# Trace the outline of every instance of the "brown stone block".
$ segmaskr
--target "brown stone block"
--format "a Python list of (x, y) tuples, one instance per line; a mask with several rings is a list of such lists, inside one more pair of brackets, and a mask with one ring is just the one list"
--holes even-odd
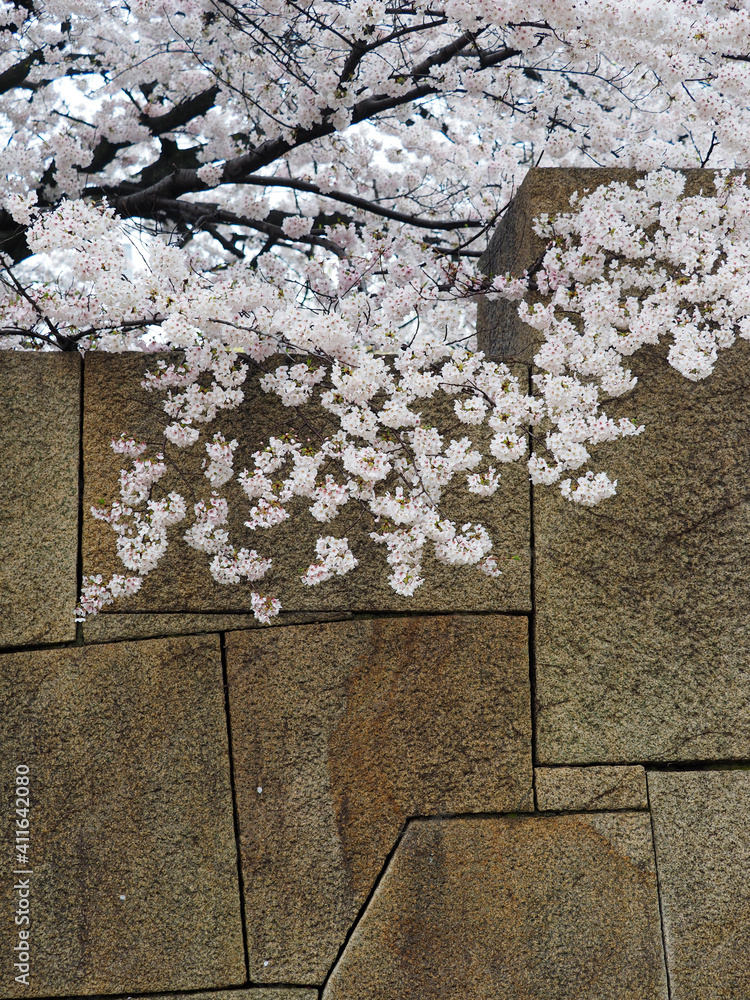
[(530, 726), (526, 622), (523, 618), (454, 616), (364, 620), (313, 627), (229, 634), (227, 642), (230, 709), (251, 980), (314, 983), (322, 981), (408, 816), (471, 812), (532, 810)]
[(538, 808), (543, 811), (570, 811), (627, 809), (631, 810), (648, 809), (645, 769), (635, 765), (615, 767), (575, 767), (535, 768), (535, 784)]
[(0, 436), (0, 466), (3, 475), (0, 502), (0, 646), (29, 645), (69, 641), (75, 639), (76, 571), (77, 560), (80, 397), (80, 357), (76, 354), (0, 351), (0, 409), (3, 415)]
[[(0, 658), (0, 746), (6, 807), (0, 819), (6, 850), (1, 900), (7, 917), (0, 925), (0, 951), (4, 957), (0, 996), (58, 996), (214, 988), (245, 982), (245, 973), (220, 650), (217, 636), (6, 654)], [(11, 917), (20, 904), (10, 869), (17, 828), (11, 794), (18, 765), (29, 767), (30, 805), (29, 848), (28, 857), (31, 949), (31, 986), (15, 983), (9, 967), (18, 931)]]
[(534, 489), (536, 559), (538, 746), (540, 764), (663, 760), (747, 759), (750, 755), (750, 625), (746, 610), (750, 599), (750, 491), (746, 469), (750, 466), (750, 345), (743, 341), (720, 353), (715, 374), (705, 382), (691, 383), (673, 370), (656, 350), (635, 354), (631, 364), (642, 385), (610, 409), (611, 415), (630, 414), (647, 428), (643, 436), (603, 448), (596, 465), (618, 481), (618, 496), (591, 510), (578, 509), (549, 488)]
[(194, 614), (102, 613), (89, 618), (83, 625), (83, 639), (85, 644), (120, 640), (152, 638), (175, 635), (197, 634), (213, 632), (274, 627), (349, 619), (351, 615), (345, 612), (317, 613), (281, 613), (264, 626), (251, 614)]
[(559, 817), (476, 818), (412, 821), (323, 992), (323, 1000), (428, 1000), (457, 997), (473, 1000), (667, 1000), (650, 824), (647, 814), (621, 812)]
[[(475, 497), (464, 490), (446, 491), (446, 511), (460, 523), (481, 521), (492, 535), (502, 577), (490, 578), (473, 567), (454, 568), (438, 563), (429, 552), (425, 565), (427, 582), (410, 598), (400, 597), (389, 587), (385, 545), (375, 546), (368, 537), (373, 525), (370, 515), (362, 517), (349, 506), (329, 526), (318, 523), (303, 506), (288, 508), (299, 512), (273, 530), (252, 532), (244, 526), (251, 506), (235, 479), (218, 491), (230, 501), (231, 536), (235, 543), (274, 558), (274, 566), (258, 588), (281, 598), (285, 611), (487, 611), (530, 610), (530, 511), (526, 469), (517, 464), (502, 468), (503, 486), (493, 497)], [(110, 502), (118, 496), (118, 475), (125, 462), (110, 449), (110, 440), (124, 432), (159, 447), (166, 416), (161, 409), (162, 395), (141, 389), (142, 373), (156, 366), (155, 357), (131, 354), (103, 356), (93, 353), (85, 361), (83, 573), (87, 574), (124, 572), (115, 551), (115, 535), (107, 525), (90, 517), (90, 507), (101, 499)], [(204, 441), (185, 451), (167, 447), (181, 469), (158, 483), (158, 496), (176, 488), (189, 502), (189, 517), (170, 531), (173, 544), (159, 567), (149, 575), (139, 593), (117, 603), (120, 611), (241, 613), (251, 611), (249, 584), (225, 587), (214, 582), (208, 570), (208, 557), (188, 547), (181, 539), (191, 521), (194, 500), (211, 496), (211, 487), (203, 473)], [(252, 454), (271, 436), (289, 431), (306, 440), (311, 433), (295, 408), (284, 407), (276, 396), (263, 392), (254, 376), (242, 386), (247, 398), (238, 410), (222, 415), (209, 429), (209, 437), (218, 430), (240, 442), (235, 454), (235, 470), (252, 467)], [(299, 577), (316, 560), (315, 541), (320, 535), (340, 533), (346, 536), (361, 565), (355, 571), (315, 587), (306, 587)], [(450, 436), (464, 437), (468, 429), (452, 415), (453, 400), (446, 398), (441, 415)], [(330, 415), (320, 408), (305, 408), (304, 416), (322, 431), (330, 427)], [(429, 417), (428, 402), (421, 409)]]
[[(302, 989), (278, 987), (265, 988), (261, 987), (247, 987), (242, 989), (201, 992), (194, 992), (189, 994), (190, 1000), (318, 1000), (318, 991), (314, 989)], [(159, 1000), (186, 1000), (186, 995), (182, 993), (171, 993), (167, 994), (159, 994)], [(110, 1000), (105, 996), (88, 998), (90, 1000)], [(76, 1000), (72, 997), (65, 1000)]]
[(648, 779), (672, 1000), (743, 1000), (750, 995), (750, 886), (747, 875), (750, 867), (750, 830), (747, 823), (750, 810), (750, 770), (746, 769), (684, 772), (649, 772)]
[[(190, 995), (191, 1000), (318, 1000), (318, 991), (314, 989), (261, 988), (252, 987), (240, 990), (232, 990), (216, 992), (203, 992)], [(185, 1000), (185, 994), (160, 995), (159, 1000)]]

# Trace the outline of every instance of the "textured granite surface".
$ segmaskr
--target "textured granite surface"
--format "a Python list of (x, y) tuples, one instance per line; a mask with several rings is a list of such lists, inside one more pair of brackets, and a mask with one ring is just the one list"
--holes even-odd
[(672, 1000), (745, 1000), (750, 994), (750, 826), (750, 769), (683, 772), (649, 772), (648, 779)]
[(535, 768), (535, 785), (538, 808), (543, 811), (579, 811), (583, 810), (648, 809), (645, 769), (636, 765), (615, 767), (581, 767)]
[[(746, 471), (750, 465), (750, 344), (740, 339), (731, 349), (720, 353), (714, 376), (700, 384), (688, 381), (666, 363), (668, 344), (638, 352), (628, 361), (640, 384), (634, 391), (606, 405), (612, 418), (628, 416), (647, 427), (642, 437), (595, 448), (591, 465), (618, 481), (618, 496), (591, 510), (564, 501), (555, 488), (534, 488), (535, 586), (536, 621), (535, 636), (538, 764), (557, 764), (750, 758), (750, 620), (745, 612), (750, 600), (750, 488)], [(570, 194), (613, 180), (633, 182), (638, 175), (631, 170), (536, 170), (530, 171), (492, 241), (483, 264), (491, 270), (522, 272), (538, 265), (545, 244), (531, 229), (535, 215), (568, 211)], [(685, 193), (713, 190), (712, 171), (688, 170)], [(524, 331), (487, 312), (484, 319), (521, 343)], [(515, 305), (494, 304), (491, 309), (516, 309)]]
[(750, 485), (747, 474), (750, 463), (750, 343), (741, 341), (720, 355), (712, 381), (692, 384), (670, 368), (656, 350), (633, 356), (632, 369), (643, 382), (631, 397), (624, 397), (611, 415), (631, 414), (648, 428), (640, 438), (603, 448), (599, 462), (618, 483), (618, 495), (594, 510), (579, 510), (549, 489), (534, 490), (536, 561), (536, 628), (538, 763), (589, 763), (750, 758), (750, 573)]
[(517, 617), (439, 616), (358, 621), (309, 627), (231, 633), (226, 640), (231, 725), (251, 981), (321, 983), (409, 815), (532, 810), (526, 621)]
[(572, 816), (427, 820), (413, 820), (323, 992), (323, 1000), (428, 1000), (457, 997), (474, 1000), (667, 1000), (649, 816), (622, 812)]
[[(526, 270), (530, 273), (532, 285), (527, 300), (531, 303), (542, 300), (535, 289), (533, 275), (540, 265), (546, 249), (547, 240), (533, 231), (534, 220), (545, 212), (549, 215), (570, 211), (570, 197), (576, 192), (582, 195), (586, 191), (614, 181), (633, 185), (644, 173), (628, 168), (542, 168), (530, 169), (495, 230), (486, 251), (478, 263), (481, 270), (493, 275), (510, 273), (520, 278)], [(490, 356), (508, 361), (519, 360), (531, 362), (540, 342), (538, 333), (519, 319), (517, 302), (479, 299), (477, 315), (478, 348)], [(714, 193), (713, 170), (699, 169), (685, 169), (685, 194), (694, 195), (703, 190)]]
[[(277, 987), (273, 988), (250, 987), (240, 990), (229, 990), (217, 992), (203, 992), (190, 994), (191, 1000), (233, 1000), (318, 1000), (318, 990)], [(185, 1000), (185, 994), (161, 994), (159, 1000)]]
[(8, 864), (15, 834), (10, 791), (17, 765), (29, 767), (30, 791), (29, 864), (33, 989), (15, 982), (8, 967), (17, 936), (10, 916), (19, 904), (13, 880), (3, 877), (1, 901), (6, 917), (0, 924), (0, 951), (5, 972), (0, 983), (0, 996), (57, 996), (216, 988), (246, 981), (220, 651), (218, 637), (192, 637), (0, 655), (0, 751), (7, 802), (0, 819)]
[(3, 472), (0, 493), (0, 646), (62, 642), (75, 639), (76, 571), (77, 558), (80, 401), (80, 357), (76, 354), (0, 351), (0, 468)]
[(152, 638), (170, 635), (181, 635), (304, 624), (310, 624), (323, 621), (344, 620), (351, 617), (347, 612), (313, 613), (282, 613), (271, 619), (268, 626), (261, 625), (253, 614), (196, 614), (102, 613), (88, 619), (83, 625), (84, 644), (119, 640)]
[[(502, 468), (503, 486), (493, 497), (477, 497), (460, 488), (454, 495), (445, 490), (446, 512), (460, 523), (481, 521), (490, 531), (503, 575), (493, 579), (471, 567), (455, 568), (436, 563), (430, 553), (425, 563), (427, 582), (410, 598), (399, 597), (388, 585), (385, 545), (374, 546), (368, 534), (374, 528), (369, 514), (361, 518), (350, 507), (324, 527), (303, 508), (285, 523), (269, 533), (251, 532), (243, 526), (249, 511), (248, 500), (235, 480), (221, 488), (233, 511), (230, 535), (237, 543), (274, 556), (274, 565), (261, 585), (282, 600), (285, 611), (376, 611), (381, 610), (482, 611), (530, 610), (530, 515), (527, 476), (521, 464)], [(85, 380), (83, 565), (85, 574), (121, 572), (111, 528), (88, 515), (92, 503), (115, 497), (122, 457), (113, 453), (108, 443), (123, 431), (159, 446), (164, 419), (160, 393), (150, 393), (139, 386), (144, 371), (156, 366), (155, 357), (131, 354), (104, 357), (94, 353), (86, 358)], [(175, 542), (159, 567), (150, 574), (137, 595), (117, 602), (120, 611), (177, 612), (198, 613), (212, 611), (235, 613), (250, 611), (251, 585), (223, 586), (215, 583), (208, 572), (208, 558), (180, 540), (190, 519), (170, 531)], [(245, 401), (238, 410), (225, 414), (209, 428), (241, 442), (235, 453), (235, 470), (252, 465), (252, 454), (272, 434), (278, 436), (286, 429), (306, 440), (311, 432), (295, 408), (284, 407), (276, 396), (263, 392), (253, 376), (244, 385)], [(359, 569), (313, 588), (302, 584), (299, 577), (316, 558), (315, 541), (324, 529), (327, 534), (345, 533), (355, 554), (362, 557)], [(203, 442), (185, 451), (168, 446), (166, 453), (177, 461), (181, 470), (160, 481), (157, 494), (175, 489), (185, 494), (191, 505), (197, 497), (210, 497), (211, 487), (200, 466), (205, 454)], [(445, 397), (447, 436), (464, 437), (467, 429), (453, 414), (453, 398)], [(330, 415), (321, 409), (306, 408), (303, 415), (320, 431), (329, 427)], [(422, 411), (428, 421), (431, 404), (426, 400)]]

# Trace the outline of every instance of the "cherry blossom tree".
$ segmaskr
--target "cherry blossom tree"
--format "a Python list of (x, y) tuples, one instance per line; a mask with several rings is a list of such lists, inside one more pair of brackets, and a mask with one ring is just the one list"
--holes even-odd
[[(670, 362), (689, 379), (709, 375), (718, 349), (749, 333), (747, 191), (741, 176), (719, 173), (714, 197), (684, 198), (679, 168), (707, 166), (725, 170), (746, 165), (750, 140), (750, 11), (747, 4), (705, 0), (546, 0), (450, 0), (444, 3), (373, 0), (139, 1), (110, 5), (88, 0), (11, 0), (0, 7), (4, 195), (0, 212), (0, 347), (21, 350), (182, 351), (181, 361), (155, 360), (145, 384), (162, 395), (165, 418), (163, 450), (153, 455), (125, 432), (112, 446), (132, 464), (121, 473), (119, 498), (92, 513), (112, 525), (127, 574), (85, 580), (80, 615), (136, 590), (175, 538), (207, 554), (216, 581), (256, 584), (271, 565), (273, 527), (289, 518), (294, 497), (332, 534), (321, 534), (303, 581), (313, 586), (358, 565), (342, 526), (349, 504), (371, 517), (373, 543), (386, 545), (392, 587), (407, 597), (420, 585), (426, 544), (439, 560), (498, 574), (490, 536), (482, 524), (455, 525), (440, 509), (444, 488), (460, 480), (471, 494), (488, 495), (502, 487), (499, 465), (524, 459), (534, 483), (557, 484), (565, 498), (588, 506), (614, 493), (615, 484), (591, 465), (590, 447), (641, 432), (630, 419), (609, 420), (602, 404), (635, 386), (623, 359), (643, 345), (671, 336)], [(634, 190), (615, 187), (580, 198), (566, 218), (539, 221), (551, 248), (535, 276), (487, 278), (475, 265), (528, 166), (617, 165), (653, 172)], [(248, 533), (272, 542), (250, 550), (229, 535), (223, 486), (234, 477), (235, 442), (207, 429), (217, 413), (240, 404), (249, 371), (287, 406), (323, 405), (338, 425), (310, 447), (282, 428), (236, 477), (248, 501)], [(530, 280), (548, 301), (522, 313), (541, 336), (534, 392), (527, 395), (504, 362), (475, 352), (474, 309), (481, 294), (521, 300)], [(181, 448), (205, 448), (207, 493), (191, 510), (182, 494), (158, 492), (171, 455)], [(423, 419), (423, 400), (447, 392), (467, 433), (456, 441)], [(253, 607), (262, 621), (279, 610), (273, 596), (253, 590)], [(490, 427), (489, 445), (480, 447), (476, 433)]]

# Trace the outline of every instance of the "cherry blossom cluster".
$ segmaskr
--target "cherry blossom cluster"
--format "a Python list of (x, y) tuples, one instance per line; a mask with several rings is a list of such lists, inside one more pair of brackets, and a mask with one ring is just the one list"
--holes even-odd
[[(502, 464), (526, 459), (532, 483), (558, 484), (562, 497), (588, 507), (614, 494), (617, 483), (590, 467), (575, 478), (564, 475), (588, 465), (594, 447), (643, 432), (631, 419), (611, 420), (602, 408), (603, 401), (630, 391), (636, 383), (623, 361), (641, 347), (671, 337), (670, 362), (688, 378), (706, 377), (720, 347), (730, 346), (735, 328), (750, 337), (749, 260), (750, 196), (742, 175), (717, 174), (713, 191), (686, 198), (682, 174), (664, 170), (644, 176), (633, 188), (618, 182), (572, 197), (573, 211), (535, 224), (551, 244), (534, 281), (543, 301), (519, 303), (519, 315), (542, 336), (532, 394), (524, 393), (509, 367), (428, 334), (391, 355), (373, 350), (339, 312), (325, 320), (286, 313), (281, 334), (278, 310), (247, 333), (254, 357), (268, 360), (281, 350), (309, 356), (305, 362), (278, 364), (259, 378), (260, 387), (292, 411), (315, 407), (336, 420), (313, 444), (292, 434), (272, 436), (236, 477), (250, 505), (245, 527), (254, 532), (273, 529), (298, 512), (297, 499), (317, 522), (335, 522), (350, 503), (373, 518), (372, 542), (385, 545), (391, 587), (402, 596), (411, 596), (424, 581), (423, 560), (428, 544), (437, 560), (453, 566), (475, 566), (491, 576), (500, 575), (488, 530), (480, 523), (455, 524), (442, 510), (444, 490), (458, 480), (469, 493), (488, 497), (503, 485), (495, 464), (476, 471), (489, 457)], [(143, 386), (165, 392), (164, 413), (180, 422), (166, 426), (172, 446), (189, 449), (220, 411), (239, 406), (249, 363), (220, 340), (197, 334), (194, 324), (181, 365), (159, 360)], [(166, 527), (185, 517), (186, 503), (177, 493), (160, 502), (150, 496), (167, 469), (161, 452), (154, 461), (141, 457), (145, 446), (123, 436), (112, 448), (132, 458), (132, 468), (120, 474), (120, 499), (107, 511), (93, 511), (118, 532), (118, 551), (126, 566), (144, 576), (166, 551)], [(261, 580), (272, 560), (232, 544), (228, 524), (229, 502), (215, 494), (194, 506), (195, 520), (184, 536), (188, 544), (210, 556), (210, 574), (220, 583)], [(345, 536), (322, 535), (301, 581), (309, 587), (354, 570), (359, 562)], [(217, 432), (204, 446), (210, 460), (205, 473), (212, 486), (224, 485), (234, 477), (233, 454), (239, 444)], [(428, 400), (453, 396), (452, 414), (467, 433), (451, 438), (425, 416)], [(88, 583), (84, 614), (109, 601), (115, 593), (97, 580)], [(263, 621), (281, 606), (275, 600), (254, 592)], [(517, 283), (504, 282), (509, 299), (517, 297)], [(529, 455), (528, 429), (539, 443)]]
[[(542, 335), (543, 342), (534, 360), (541, 370), (533, 379), (557, 428), (546, 436), (547, 449), (557, 462), (553, 467), (542, 455), (534, 456), (530, 469), (533, 482), (555, 483), (565, 469), (576, 469), (589, 460), (587, 446), (642, 432), (631, 420), (612, 421), (599, 409), (602, 398), (621, 396), (637, 384), (624, 360), (644, 346), (669, 341), (668, 362), (685, 377), (696, 382), (711, 375), (720, 349), (732, 346), (737, 335), (750, 340), (750, 194), (744, 174), (721, 172), (705, 179), (706, 190), (691, 196), (685, 196), (685, 175), (664, 169), (644, 176), (633, 186), (615, 182), (571, 199), (574, 210), (552, 220), (541, 218), (535, 230), (552, 241), (535, 281), (545, 300), (531, 307), (524, 301), (518, 310), (523, 319)], [(565, 497), (590, 506), (615, 492), (605, 475), (589, 472), (575, 483), (564, 480), (560, 487)]]

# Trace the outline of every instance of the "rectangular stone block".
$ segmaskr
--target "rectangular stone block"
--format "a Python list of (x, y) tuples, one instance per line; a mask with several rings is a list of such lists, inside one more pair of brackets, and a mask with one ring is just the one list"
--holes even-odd
[[(528, 171), (518, 191), (506, 210), (478, 264), (483, 273), (496, 275), (509, 273), (520, 278), (527, 270), (532, 276), (532, 287), (527, 297), (530, 303), (541, 300), (533, 285), (533, 274), (539, 266), (546, 251), (546, 240), (533, 231), (534, 220), (542, 214), (553, 215), (570, 211), (570, 198), (576, 192), (581, 194), (612, 182), (626, 183), (632, 186), (644, 173), (630, 168), (580, 168), (536, 167)], [(520, 360), (531, 363), (540, 344), (539, 333), (519, 319), (517, 301), (479, 299), (477, 313), (477, 347), (488, 356), (511, 362)], [(714, 193), (713, 169), (688, 168), (682, 171), (686, 179), (685, 194), (694, 196), (702, 189)]]
[[(203, 992), (190, 995), (197, 1000), (318, 1000), (318, 990), (287, 988), (248, 988), (240, 990), (232, 990), (217, 992)], [(161, 995), (160, 1000), (183, 1000), (184, 994)]]
[(276, 627), (347, 619), (351, 617), (347, 612), (314, 613), (281, 613), (272, 619), (268, 626), (262, 626), (252, 614), (193, 614), (103, 613), (89, 618), (83, 625), (83, 639), (85, 644), (120, 640), (153, 638), (165, 636), (208, 633), (253, 628)]
[(81, 358), (76, 354), (0, 351), (0, 410), (3, 424), (0, 433), (0, 468), (3, 474), (0, 495), (0, 646), (34, 645), (70, 641), (76, 637), (74, 615), (77, 597), (78, 496)]
[(661, 351), (639, 352), (631, 360), (642, 386), (611, 409), (611, 415), (630, 414), (647, 428), (641, 437), (612, 445), (600, 462), (618, 483), (618, 495), (597, 508), (581, 511), (548, 488), (534, 489), (537, 617), (536, 634), (539, 763), (572, 763), (676, 760), (747, 759), (750, 754), (750, 623), (746, 611), (750, 598), (750, 504), (746, 482), (750, 451), (746, 429), (750, 420), (750, 344), (743, 340), (720, 354), (715, 373), (707, 382), (691, 383), (668, 366)]
[(532, 810), (530, 713), (526, 620), (514, 616), (433, 616), (412, 618), (378, 619), (228, 634), (226, 644), (235, 785), (239, 821), (251, 981), (317, 983), (322, 982), (408, 816)]
[(750, 829), (747, 821), (750, 810), (750, 769), (733, 770), (649, 772), (648, 780), (672, 1000), (743, 1000), (750, 995), (750, 884)]
[[(0, 757), (5, 806), (0, 821), (5, 857), (0, 883), (3, 919), (0, 923), (1, 997), (41, 997), (217, 988), (245, 982), (245, 970), (221, 660), (218, 637), (191, 637), (0, 655)], [(30, 985), (16, 982), (10, 968), (20, 929), (30, 931)], [(27, 775), (29, 794), (13, 800), (13, 788), (22, 789)], [(15, 916), (29, 915), (29, 923), (14, 924)]]
[(578, 767), (535, 768), (535, 785), (538, 808), (543, 811), (577, 811), (626, 809), (631, 810), (648, 809), (645, 769), (641, 766), (601, 767)]
[[(638, 351), (627, 362), (640, 382), (634, 391), (607, 404), (606, 411), (615, 420), (627, 415), (647, 428), (642, 436), (598, 447), (591, 466), (617, 481), (618, 496), (594, 508), (584, 509), (562, 499), (556, 487), (534, 487), (536, 711), (538, 764), (573, 764), (750, 758), (750, 573), (750, 494), (746, 483), (750, 457), (750, 344), (740, 339), (733, 347), (720, 353), (715, 373), (705, 382), (691, 383), (666, 363), (668, 344)], [(530, 228), (536, 215), (568, 211), (570, 194), (614, 180), (633, 183), (638, 175), (631, 170), (531, 170), (492, 242), (484, 265), (493, 270), (520, 273), (538, 264), (545, 244)], [(686, 170), (686, 194), (713, 190), (713, 171)], [(513, 336), (523, 349), (533, 348), (530, 332), (516, 317)], [(491, 330), (479, 346), (492, 350)]]
[[(532, 271), (546, 250), (546, 241), (533, 231), (534, 218), (543, 213), (552, 214), (570, 210), (569, 200), (574, 191), (582, 193), (585, 188), (591, 189), (614, 180), (632, 183), (641, 175), (633, 169), (589, 168), (531, 168), (497, 227), (484, 254), (478, 263), (481, 270), (492, 275), (511, 273), (514, 277), (521, 277), (525, 271)], [(521, 321), (518, 315), (518, 303), (502, 299), (496, 300), (479, 299), (477, 314), (477, 347), (490, 357), (531, 362), (538, 347), (538, 333)]]
[[(286, 611), (530, 611), (530, 504), (526, 470), (518, 464), (502, 468), (502, 488), (492, 497), (476, 497), (462, 489), (446, 490), (446, 511), (460, 523), (481, 521), (490, 532), (503, 576), (490, 578), (473, 567), (450, 567), (435, 561), (430, 551), (424, 564), (426, 583), (410, 598), (400, 597), (389, 587), (385, 545), (375, 546), (368, 536), (374, 525), (369, 515), (349, 514), (349, 507), (328, 525), (319, 524), (302, 505), (288, 521), (269, 532), (252, 532), (244, 526), (251, 506), (235, 479), (219, 491), (230, 501), (231, 536), (235, 543), (274, 557), (274, 565), (259, 587), (281, 599)], [(83, 573), (87, 574), (124, 572), (116, 556), (114, 532), (104, 523), (92, 519), (89, 508), (103, 498), (109, 502), (118, 497), (118, 475), (125, 462), (110, 449), (110, 440), (125, 431), (140, 441), (161, 442), (166, 416), (161, 409), (162, 395), (141, 389), (142, 373), (156, 366), (156, 357), (130, 354), (104, 356), (93, 353), (85, 360)], [(162, 563), (148, 577), (138, 595), (118, 601), (118, 610), (160, 613), (251, 612), (250, 585), (224, 586), (215, 583), (208, 570), (209, 557), (188, 547), (181, 538), (193, 519), (192, 504), (199, 498), (209, 498), (212, 491), (201, 464), (206, 457), (204, 440), (191, 449), (179, 450), (168, 444), (167, 453), (180, 467), (157, 485), (159, 497), (175, 488), (189, 500), (189, 518), (169, 532), (173, 543)], [(245, 401), (238, 410), (223, 414), (210, 428), (238, 441), (234, 465), (237, 472), (253, 464), (251, 455), (272, 436), (289, 431), (306, 440), (311, 432), (293, 407), (284, 407), (276, 396), (261, 391), (255, 374), (244, 383)], [(361, 564), (355, 571), (315, 587), (304, 586), (299, 578), (316, 559), (315, 542), (321, 533), (336, 533), (340, 528)], [(453, 399), (446, 396), (440, 413), (451, 436), (464, 437), (467, 429), (453, 414)], [(304, 416), (322, 431), (332, 427), (330, 413), (312, 407)], [(429, 416), (429, 400), (422, 409)]]

